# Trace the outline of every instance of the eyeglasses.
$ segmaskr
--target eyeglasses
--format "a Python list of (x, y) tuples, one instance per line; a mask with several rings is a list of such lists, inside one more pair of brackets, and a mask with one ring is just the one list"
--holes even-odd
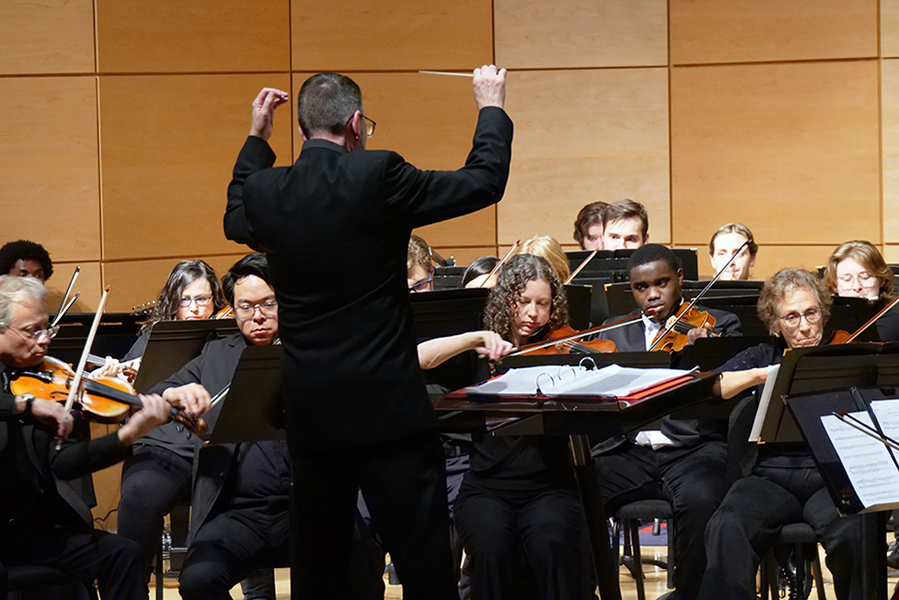
[(820, 307), (815, 307), (807, 310), (803, 314), (792, 313), (777, 318), (782, 320), (785, 326), (790, 330), (795, 329), (799, 326), (802, 318), (804, 318), (808, 324), (814, 324), (821, 320), (822, 312)]
[(376, 122), (368, 117), (363, 115), (363, 119), (365, 120), (366, 130), (366, 137), (371, 138), (375, 131), (376, 126)]
[(433, 281), (433, 276), (432, 274), (426, 279), (418, 282), (408, 287), (409, 292), (420, 292), (425, 291), (425, 287)]
[(199, 296), (194, 298), (186, 297), (180, 297), (180, 306), (184, 308), (188, 308), (195, 303), (199, 307), (204, 307), (208, 305), (212, 299), (212, 296)]
[(34, 341), (39, 341), (44, 336), (51, 340), (59, 333), (59, 326), (54, 326), (46, 328), (34, 329), (22, 329), (10, 326), (6, 326), (10, 329), (14, 331), (24, 339)]
[(843, 288), (851, 288), (853, 283), (856, 280), (861, 287), (871, 287), (877, 283), (877, 276), (871, 273), (863, 271), (856, 276), (849, 274), (842, 275), (838, 279), (839, 286)]
[(259, 310), (262, 315), (267, 318), (271, 318), (277, 315), (278, 307), (277, 301), (272, 301), (261, 304), (251, 305), (238, 305), (234, 309), (237, 319), (244, 321), (250, 320), (255, 316), (256, 310)]

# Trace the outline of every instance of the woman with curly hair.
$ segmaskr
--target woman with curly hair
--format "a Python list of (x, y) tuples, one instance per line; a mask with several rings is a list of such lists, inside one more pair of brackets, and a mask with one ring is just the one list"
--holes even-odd
[[(834, 592), (839, 600), (857, 600), (876, 597), (877, 575), (871, 571), (865, 579), (863, 569), (876, 567), (876, 561), (862, 562), (862, 547), (871, 528), (863, 529), (863, 515), (841, 517), (808, 450), (804, 445), (765, 444), (758, 447), (758, 455), (750, 475), (734, 483), (706, 527), (707, 566), (698, 598), (704, 600), (725, 598), (752, 600), (756, 598), (756, 573), (760, 560), (777, 540), (782, 526), (797, 522), (807, 522), (813, 527), (827, 553), (826, 563), (833, 576)], [(832, 303), (831, 292), (819, 278), (805, 270), (783, 269), (764, 282), (758, 303), (759, 317), (774, 337), (772, 341), (745, 350), (723, 365), (719, 382), (721, 397), (728, 399), (765, 382), (768, 366), (780, 363), (786, 349), (816, 346), (826, 342), (824, 334)], [(866, 580), (869, 590), (862, 587)]]
[[(456, 529), (471, 560), (471, 599), (533, 598), (575, 600), (588, 598), (588, 579), (584, 568), (581, 509), (564, 440), (551, 438), (496, 436), (482, 434), (474, 437), (470, 469), (465, 475), (455, 506)], [(516, 346), (539, 340), (555, 328), (567, 322), (567, 310), (564, 290), (549, 264), (544, 259), (529, 255), (519, 255), (511, 258), (500, 271), (498, 282), (489, 295), (484, 319), (485, 329), (493, 331)]]

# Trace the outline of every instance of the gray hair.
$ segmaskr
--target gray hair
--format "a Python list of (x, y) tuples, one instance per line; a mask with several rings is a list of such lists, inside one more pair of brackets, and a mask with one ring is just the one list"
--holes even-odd
[(776, 311), (778, 303), (791, 291), (804, 289), (810, 291), (815, 297), (822, 313), (825, 324), (831, 315), (832, 293), (817, 276), (804, 269), (797, 269), (785, 268), (768, 278), (763, 285), (757, 304), (757, 311), (760, 319), (773, 336), (777, 333), (777, 325), (779, 318)]
[(335, 73), (321, 73), (308, 78), (303, 84), (297, 98), (297, 116), (300, 127), (307, 138), (315, 134), (325, 133), (340, 134), (356, 112), (363, 110), (360, 88), (351, 78)]
[(37, 278), (2, 275), (0, 279), (0, 326), (6, 327), (10, 324), (11, 312), (11, 306), (13, 302), (25, 300), (33, 300), (42, 303), (47, 294), (46, 288)]

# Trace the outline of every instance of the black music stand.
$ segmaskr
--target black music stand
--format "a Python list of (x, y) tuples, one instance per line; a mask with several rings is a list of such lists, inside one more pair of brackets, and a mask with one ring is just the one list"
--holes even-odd
[(283, 347), (279, 345), (247, 346), (243, 351), (226, 397), (221, 401), (221, 406), (210, 411), (210, 425), (212, 429), (210, 443), (226, 443), (282, 440), (286, 439), (283, 414), (281, 360)]
[[(145, 316), (133, 313), (103, 313), (92, 348), (92, 353), (99, 356), (124, 356), (136, 340)], [(78, 364), (94, 318), (94, 313), (67, 313), (59, 323), (60, 329), (57, 335), (51, 342), (48, 354), (72, 364)]]
[(135, 389), (140, 392), (148, 390), (178, 371), (191, 360), (200, 354), (206, 343), (210, 340), (227, 336), (237, 332), (238, 328), (234, 319), (160, 321), (153, 325), (141, 362), (141, 367), (134, 383)]
[(853, 386), (864, 388), (873, 387), (899, 387), (899, 344), (887, 344), (853, 343), (792, 349), (785, 354), (777, 375), (759, 436), (759, 443), (801, 443), (803, 439), (794, 419), (785, 409), (784, 397), (800, 394), (816, 393), (847, 389)]
[(591, 308), (593, 289), (591, 285), (571, 284), (566, 284), (564, 287), (566, 294), (568, 303), (569, 321), (570, 326), (577, 330), (582, 330), (590, 328), (591, 324)]
[(417, 337), (419, 341), (463, 333), (482, 329), (483, 312), (489, 290), (485, 288), (443, 290), (409, 295)]

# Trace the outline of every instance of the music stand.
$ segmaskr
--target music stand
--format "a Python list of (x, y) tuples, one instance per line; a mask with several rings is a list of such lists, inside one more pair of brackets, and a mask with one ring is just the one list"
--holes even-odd
[(489, 288), (468, 288), (464, 289), (443, 290), (409, 295), (417, 337), (419, 341), (448, 336), (482, 329), (483, 313)]
[(593, 291), (592, 286), (576, 284), (567, 284), (563, 286), (567, 295), (569, 318), (569, 323), (574, 329), (579, 330), (589, 329), (591, 322), (591, 307)]
[(212, 421), (210, 443), (225, 443), (285, 440), (282, 394), (281, 358), (283, 346), (279, 345), (247, 346), (243, 351), (228, 392)]
[(200, 354), (205, 344), (210, 340), (228, 336), (238, 331), (235, 319), (160, 321), (153, 325), (141, 362), (141, 366), (134, 383), (135, 390), (141, 392), (148, 390), (178, 371), (191, 360)]
[[(99, 356), (108, 356), (120, 357), (125, 355), (137, 339), (141, 326), (146, 317), (140, 314), (128, 313), (103, 313), (92, 348), (92, 353)], [(60, 329), (57, 335), (51, 342), (48, 354), (73, 364), (78, 364), (94, 318), (94, 313), (67, 313), (59, 322)]]

